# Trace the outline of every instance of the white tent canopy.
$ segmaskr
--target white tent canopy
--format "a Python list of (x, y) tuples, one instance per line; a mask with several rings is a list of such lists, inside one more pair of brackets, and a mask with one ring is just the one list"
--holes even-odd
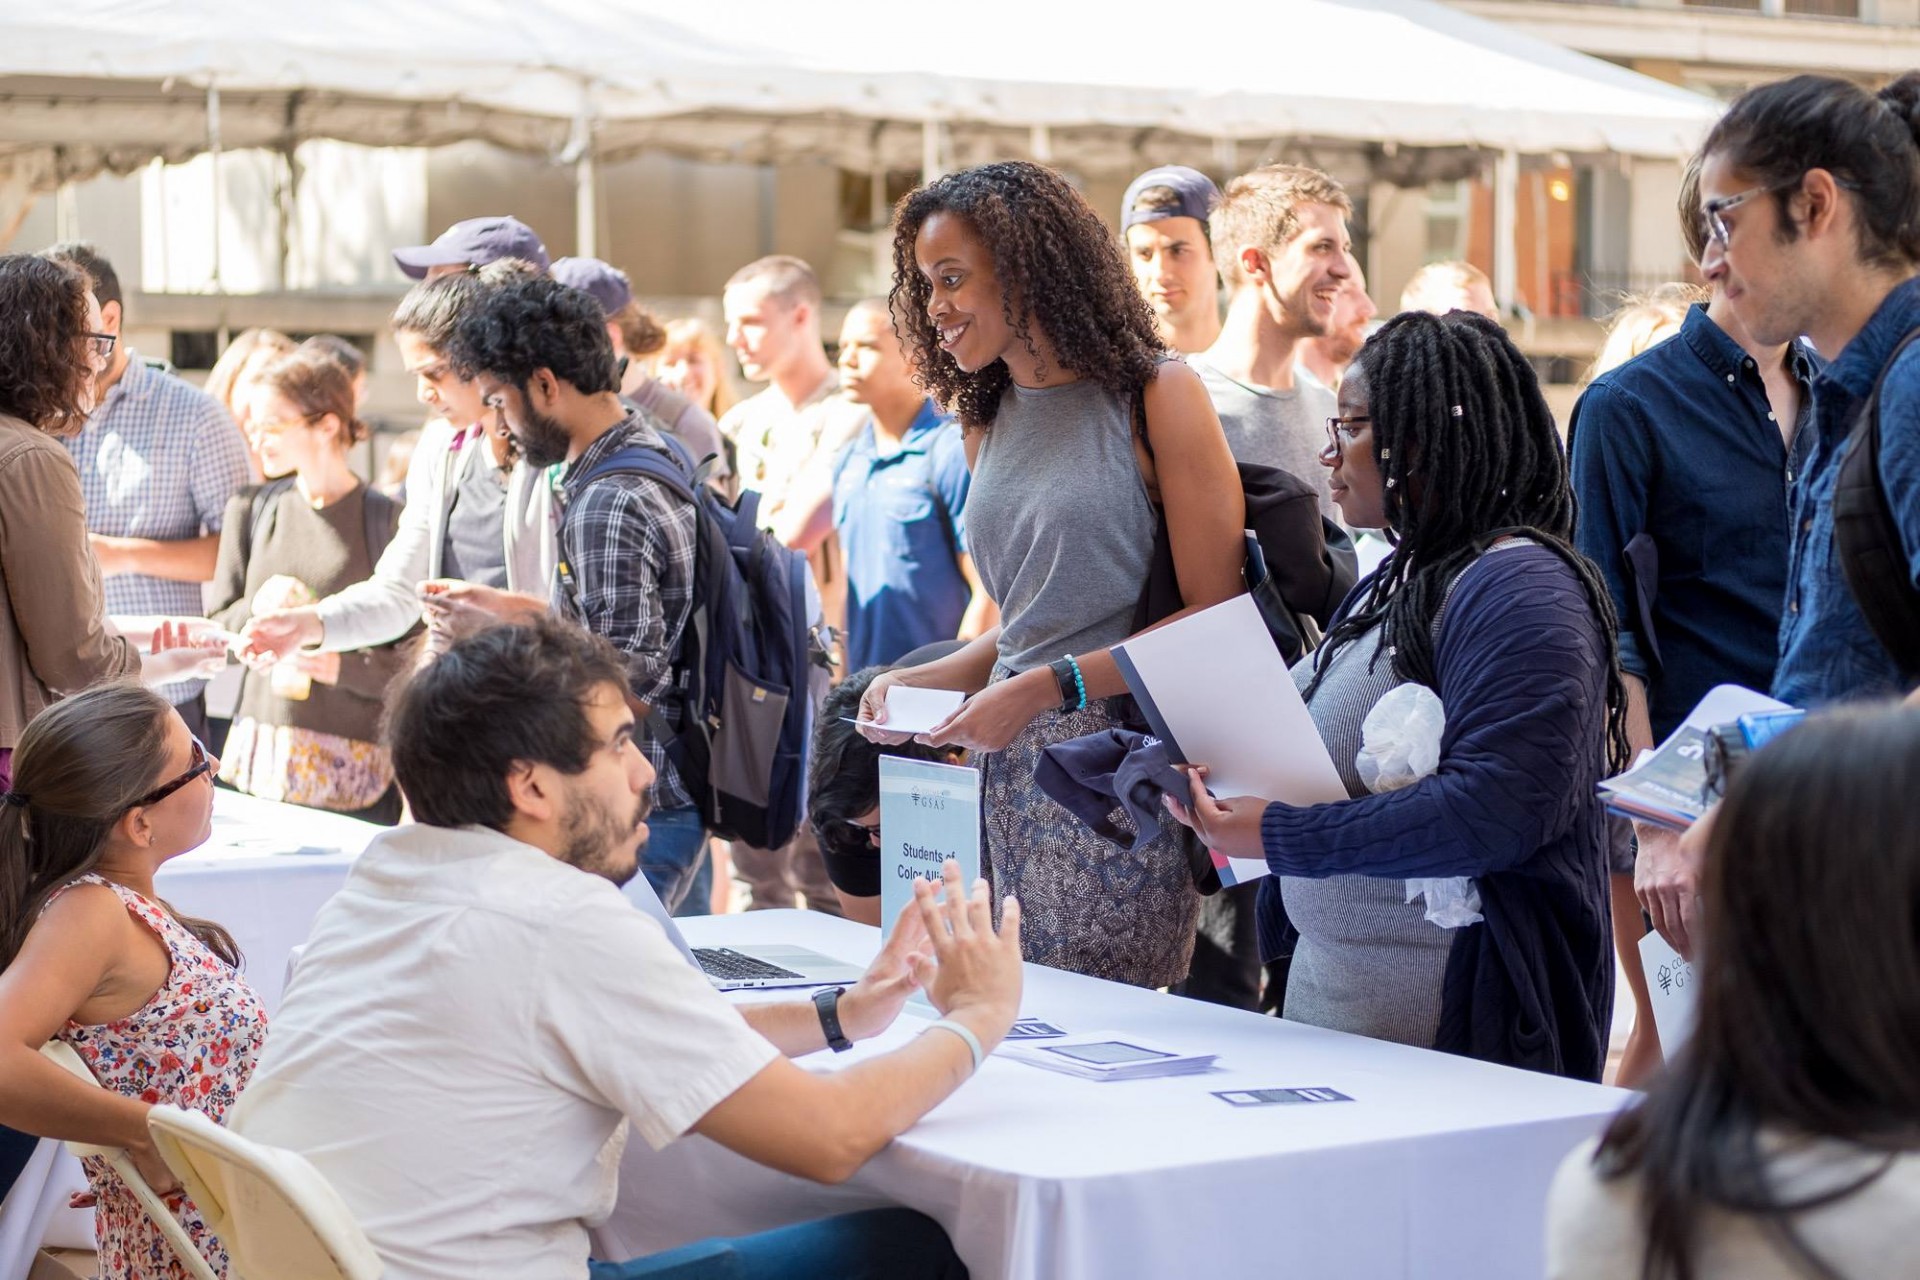
[(81, 0), (56, 7), (2, 0), (8, 11), (0, 68), (0, 152), (52, 152), (51, 179), (208, 146), (208, 87), (218, 89), (221, 144), (287, 146), (316, 135), (387, 145), (430, 145), (472, 137), (559, 155), (591, 120), (593, 149), (604, 158), (652, 148), (746, 160), (828, 155), (853, 168), (920, 168), (926, 124), (964, 135), (1065, 147), (1157, 135), (1217, 144), (1320, 141), (1513, 151), (1677, 156), (1691, 149), (1718, 109), (1711, 100), (1424, 0), (1216, 0), (1204, 23), (1170, 20), (1165, 4), (1122, 3), (1092, 10), (1060, 0), (976, 0), (962, 10), (927, 9), (887, 0), (731, 0), (703, 7), (662, 0), (339, 0), (307, 8), (261, 4), (256, 0)]

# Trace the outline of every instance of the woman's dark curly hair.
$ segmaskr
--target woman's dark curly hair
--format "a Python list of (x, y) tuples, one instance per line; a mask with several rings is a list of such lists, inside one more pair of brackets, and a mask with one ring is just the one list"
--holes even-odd
[(0, 255), (0, 412), (21, 419), (50, 434), (68, 434), (85, 426), (89, 384), (94, 375), (86, 356), (85, 341), (90, 329), (87, 303), (90, 285), (87, 277), (70, 265), (26, 254)]
[(1030, 162), (1012, 161), (984, 165), (947, 175), (904, 196), (895, 210), (894, 281), (889, 300), (920, 383), (968, 428), (987, 428), (1011, 376), (1003, 360), (968, 375), (940, 345), (927, 311), (932, 285), (916, 266), (915, 241), (927, 218), (938, 212), (962, 216), (991, 254), (1002, 289), (1003, 314), (1015, 337), (1035, 352), (1034, 331), (1043, 335), (1062, 368), (1128, 397), (1148, 383), (1166, 350), (1152, 315), (1134, 283), (1112, 234), (1084, 198), (1056, 172)]
[(1567, 563), (1584, 587), (1606, 638), (1609, 772), (1623, 770), (1630, 759), (1625, 726), (1626, 695), (1617, 659), (1617, 626), (1612, 600), (1594, 565), (1570, 546), (1575, 509), (1563, 447), (1532, 367), (1499, 325), (1477, 314), (1455, 311), (1443, 316), (1407, 311), (1389, 321), (1365, 343), (1346, 375), (1367, 388), (1373, 455), (1384, 481), (1387, 513), (1398, 550), (1366, 584), (1345, 618), (1333, 627), (1315, 658), (1314, 692), (1334, 651), (1383, 622), (1394, 671), (1401, 679), (1437, 688), (1434, 623), (1453, 581), (1486, 550), (1504, 538), (1526, 538), (1547, 548)]

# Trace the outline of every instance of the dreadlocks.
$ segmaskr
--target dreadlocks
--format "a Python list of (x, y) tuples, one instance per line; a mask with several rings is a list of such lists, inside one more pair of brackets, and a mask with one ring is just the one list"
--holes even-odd
[(1374, 455), (1384, 481), (1387, 514), (1399, 548), (1318, 651), (1312, 694), (1333, 651), (1383, 623), (1394, 671), (1401, 679), (1437, 688), (1433, 624), (1452, 584), (1479, 556), (1503, 538), (1526, 538), (1549, 549), (1566, 562), (1581, 582), (1606, 635), (1609, 765), (1616, 773), (1630, 761), (1625, 725), (1626, 696), (1617, 660), (1616, 621), (1610, 596), (1593, 565), (1571, 547), (1574, 507), (1563, 450), (1534, 371), (1498, 324), (1476, 314), (1454, 311), (1445, 316), (1409, 311), (1389, 321), (1364, 345), (1346, 376), (1362, 380), (1368, 393)]

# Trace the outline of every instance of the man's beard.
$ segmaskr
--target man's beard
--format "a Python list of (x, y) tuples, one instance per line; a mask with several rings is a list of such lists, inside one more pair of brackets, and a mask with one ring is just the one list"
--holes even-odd
[(588, 873), (600, 876), (619, 887), (628, 883), (638, 871), (639, 859), (637, 850), (630, 863), (617, 861), (651, 808), (643, 794), (624, 826), (615, 807), (577, 796), (572, 802), (563, 825), (562, 861)]
[(523, 407), (520, 429), (512, 433), (512, 439), (517, 444), (529, 465), (536, 468), (545, 468), (565, 461), (571, 446), (571, 441), (564, 427), (557, 419), (542, 414), (527, 405)]

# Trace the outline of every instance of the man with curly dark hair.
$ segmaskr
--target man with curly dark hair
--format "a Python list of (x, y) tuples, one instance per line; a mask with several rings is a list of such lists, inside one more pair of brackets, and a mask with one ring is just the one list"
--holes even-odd
[(1004, 621), (951, 657), (877, 678), (862, 701), (863, 717), (884, 717), (886, 690), (896, 684), (962, 690), (973, 696), (925, 739), (983, 755), (987, 864), (998, 893), (1017, 893), (1026, 912), (1025, 955), (1037, 962), (1149, 987), (1176, 982), (1187, 973), (1199, 903), (1184, 852), (1167, 836), (1126, 852), (1093, 834), (1033, 785), (1034, 765), (1044, 747), (1112, 725), (1106, 700), (1126, 691), (1109, 649), (1129, 635), (1148, 571), (1157, 524), (1164, 511), (1182, 597), (1190, 608), (1208, 607), (1242, 591), (1244, 501), (1232, 456), (1199, 378), (1168, 354), (1111, 233), (1082, 196), (1058, 174), (1035, 164), (1010, 161), (954, 173), (909, 194), (896, 211), (894, 309), (925, 385), (962, 422), (974, 477), (969, 497), (968, 549)]
[(1219, 340), (1190, 362), (1206, 384), (1236, 459), (1280, 468), (1320, 488), (1323, 514), (1336, 515), (1319, 455), (1325, 441), (1325, 420), (1336, 413), (1332, 393), (1297, 376), (1296, 364), (1303, 342), (1331, 333), (1342, 287), (1358, 272), (1345, 222), (1353, 207), (1342, 186), (1321, 171), (1295, 165), (1267, 165), (1229, 181), (1210, 221), (1215, 260), (1231, 294)]
[[(559, 572), (552, 610), (611, 641), (627, 657), (629, 694), (641, 724), (640, 740), (657, 776), (648, 794), (655, 813), (643, 873), (670, 911), (685, 899), (706, 853), (704, 825), (654, 725), (677, 727), (683, 709), (673, 692), (672, 664), (693, 605), (697, 511), (653, 477), (619, 469), (582, 482), (602, 460), (633, 445), (665, 452), (666, 442), (641, 413), (620, 401), (617, 367), (601, 304), (589, 295), (546, 277), (509, 280), (484, 294), (463, 312), (446, 356), (457, 375), (477, 380), (485, 405), (501, 412), (518, 448), (534, 468), (566, 464), (560, 486)], [(511, 621), (546, 611), (546, 599), (500, 592), (501, 613)]]

